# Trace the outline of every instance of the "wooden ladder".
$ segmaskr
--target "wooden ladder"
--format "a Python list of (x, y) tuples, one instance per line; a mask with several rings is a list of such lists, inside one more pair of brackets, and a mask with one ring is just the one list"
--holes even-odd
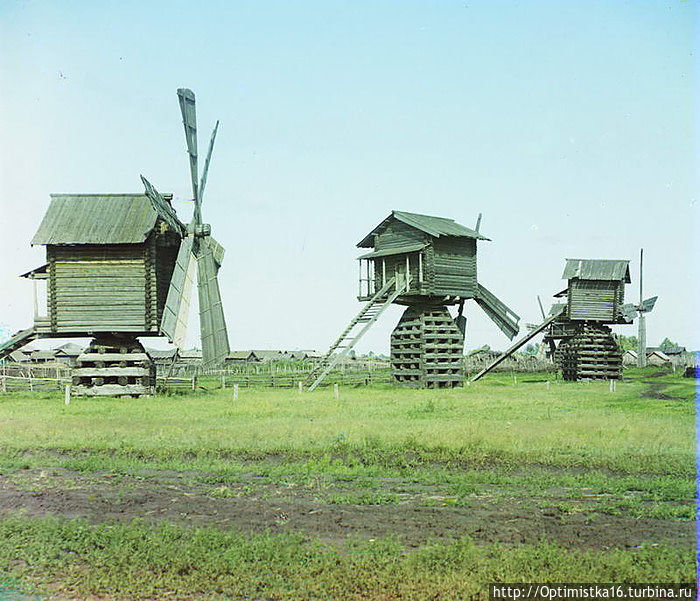
[(478, 380), (506, 359), (531, 339), (544, 330), (556, 320), (564, 310), (562, 307), (559, 311), (550, 316), (543, 322), (534, 328), (524, 337), (519, 340), (510, 347), (483, 369), (473, 377), (469, 381), (474, 382)]
[(377, 320), (382, 313), (395, 301), (397, 297), (408, 289), (408, 281), (402, 286), (395, 286), (397, 277), (392, 277), (385, 284), (363, 307), (360, 311), (350, 322), (317, 365), (310, 373), (306, 382), (313, 382), (308, 391), (313, 391), (340, 360), (344, 358), (360, 339)]

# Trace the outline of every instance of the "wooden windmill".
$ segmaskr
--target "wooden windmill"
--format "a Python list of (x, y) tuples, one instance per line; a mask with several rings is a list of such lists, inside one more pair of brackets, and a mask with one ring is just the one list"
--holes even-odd
[[(634, 318), (635, 305), (623, 305), (625, 284), (630, 283), (629, 260), (618, 260), (567, 259), (562, 278), (568, 281), (568, 287), (554, 296), (566, 300), (554, 304), (542, 323), (532, 327), (527, 335), (518, 341), (471, 380), (475, 381), (486, 374), (539, 333), (545, 332), (543, 343), (549, 346), (550, 354), (561, 369), (564, 380), (595, 379), (618, 379), (622, 377), (622, 352), (611, 332), (610, 324), (630, 324)], [(655, 298), (648, 301), (653, 306)]]
[(201, 221), (201, 202), (216, 130), (213, 134), (201, 182), (197, 182), (196, 128), (194, 94), (188, 90), (178, 90), (187, 140), (195, 202), (194, 215), (189, 225), (182, 224), (171, 204), (172, 195), (159, 193), (143, 178), (146, 194), (51, 194), (51, 203), (31, 244), (46, 246), (47, 263), (23, 276), (47, 283), (47, 315), (39, 317), (36, 305), (34, 326), (19, 332), (0, 347), (0, 358), (38, 338), (93, 337), (90, 347), (78, 359), (73, 375), (74, 393), (96, 395), (138, 395), (153, 393), (156, 375), (152, 362), (137, 337), (165, 336), (178, 345), (183, 344), (194, 271), (197, 267), (203, 355), (205, 365), (222, 361), (229, 351), (223, 312), (216, 276), (223, 257), (223, 248), (211, 238), (211, 228)]
[[(419, 387), (449, 387), (461, 385), (463, 376), (463, 352), (466, 322), (462, 312), (465, 299), (473, 299), (511, 340), (517, 334), (519, 317), (477, 281), (477, 240), (489, 240), (479, 232), (481, 215), (474, 230), (449, 219), (399, 211), (393, 212), (358, 243), (358, 247), (373, 250), (359, 257), (359, 300), (366, 303), (332, 345), (307, 381), (312, 391), (337, 363), (343, 359), (386, 309), (394, 302), (407, 307), (391, 337), (391, 361), (394, 380), (398, 383)], [(447, 308), (450, 304), (459, 306), (458, 318), (453, 318)]]
[(626, 316), (630, 321), (638, 316), (638, 336), (637, 365), (641, 368), (646, 367), (647, 362), (646, 351), (646, 319), (645, 314), (652, 311), (659, 296), (656, 296), (643, 300), (643, 249), (640, 249), (639, 300), (638, 305), (628, 304), (623, 307)]

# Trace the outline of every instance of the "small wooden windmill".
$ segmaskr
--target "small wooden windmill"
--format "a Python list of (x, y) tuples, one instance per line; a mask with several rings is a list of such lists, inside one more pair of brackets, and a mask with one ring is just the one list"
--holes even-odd
[[(450, 219), (397, 211), (393, 212), (362, 239), (356, 246), (373, 250), (359, 257), (359, 300), (365, 302), (361, 310), (342, 332), (307, 380), (312, 391), (337, 363), (343, 359), (386, 309), (394, 302), (407, 307), (391, 337), (391, 361), (394, 380), (398, 383), (418, 387), (450, 387), (463, 384), (463, 354), (466, 320), (462, 314), (465, 299), (474, 299), (503, 332), (511, 339), (517, 334), (519, 317), (477, 281), (477, 240), (489, 240), (479, 232), (481, 216), (473, 230)], [(459, 306), (458, 318), (453, 318), (447, 308), (450, 304)]]
[(78, 359), (72, 374), (75, 394), (96, 395), (139, 395), (153, 393), (156, 375), (152, 362), (137, 337), (165, 336), (178, 345), (183, 343), (194, 271), (197, 267), (203, 355), (205, 364), (216, 364), (230, 352), (216, 274), (223, 258), (223, 248), (211, 238), (211, 228), (201, 221), (201, 202), (216, 131), (212, 136), (201, 182), (197, 182), (197, 156), (194, 94), (189, 90), (178, 90), (187, 140), (195, 204), (194, 215), (189, 225), (182, 224), (170, 202), (173, 195), (161, 195), (143, 178), (146, 194), (51, 194), (51, 203), (31, 244), (46, 246), (47, 263), (23, 276), (47, 283), (47, 315), (40, 317), (35, 307), (34, 326), (19, 332), (0, 347), (0, 358), (38, 338), (93, 337), (90, 347)]
[(630, 283), (629, 260), (618, 260), (567, 259), (562, 278), (568, 281), (568, 287), (554, 296), (566, 300), (553, 305), (547, 317), (539, 303), (545, 320), (537, 326), (533, 325), (526, 336), (519, 340), (493, 362), (474, 377), (472, 381), (479, 379), (537, 335), (544, 332), (543, 345), (548, 345), (550, 354), (561, 369), (564, 380), (595, 379), (618, 379), (622, 377), (622, 352), (611, 332), (610, 324), (630, 324), (634, 317), (630, 312), (631, 305), (623, 305), (625, 284)]
[(656, 296), (643, 300), (643, 249), (640, 249), (639, 298), (639, 303), (636, 305), (632, 304), (628, 304), (623, 307), (626, 316), (630, 321), (638, 316), (638, 334), (637, 365), (641, 368), (646, 367), (647, 360), (646, 353), (646, 319), (645, 314), (652, 311), (659, 296)]

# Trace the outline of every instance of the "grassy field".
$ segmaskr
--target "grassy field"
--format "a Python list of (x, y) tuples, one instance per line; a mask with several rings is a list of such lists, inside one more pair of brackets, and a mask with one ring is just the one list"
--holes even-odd
[(337, 401), (329, 389), (300, 393), (295, 390), (242, 389), (235, 403), (230, 389), (146, 399), (75, 399), (67, 407), (58, 393), (0, 395), (0, 588), (30, 588), (62, 598), (425, 599), (485, 598), (491, 581), (677, 582), (694, 580), (695, 416), (694, 381), (650, 369), (631, 372), (613, 394), (604, 382), (564, 383), (549, 375), (496, 375), (459, 390), (416, 391), (379, 386), (341, 389)]

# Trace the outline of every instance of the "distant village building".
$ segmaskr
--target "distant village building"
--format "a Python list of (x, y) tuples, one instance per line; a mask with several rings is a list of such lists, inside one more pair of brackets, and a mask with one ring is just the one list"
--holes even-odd
[(83, 352), (83, 347), (70, 342), (55, 348), (55, 360), (58, 362), (63, 363), (72, 367), (76, 364), (77, 359)]
[(30, 362), (37, 364), (54, 363), (56, 358), (55, 354), (55, 350), (36, 350), (31, 353), (29, 358)]
[(255, 350), (251, 351), (260, 359), (260, 361), (264, 363), (278, 361), (288, 358), (285, 351), (277, 350)]
[(182, 363), (192, 365), (197, 365), (201, 364), (202, 360), (202, 351), (197, 349), (192, 349), (190, 350), (183, 350), (179, 352), (179, 363)]
[(660, 366), (669, 365), (671, 362), (670, 358), (663, 352), (659, 350), (655, 350), (651, 352), (647, 352), (647, 364), (651, 366)]
[(9, 354), (7, 358), (9, 362), (16, 363), (30, 363), (30, 354), (20, 350), (16, 350)]
[(627, 367), (633, 366), (637, 366), (637, 359), (638, 355), (636, 351), (629, 349), (624, 352), (622, 358), (623, 365)]
[(225, 360), (225, 365), (230, 365), (252, 363), (258, 363), (263, 360), (257, 355), (255, 351), (251, 350), (242, 350), (240, 351), (234, 351), (230, 353)]

